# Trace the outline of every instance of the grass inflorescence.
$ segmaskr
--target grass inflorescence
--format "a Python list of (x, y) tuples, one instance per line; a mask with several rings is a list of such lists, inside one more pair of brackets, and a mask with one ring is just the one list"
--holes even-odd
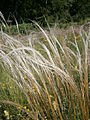
[[(49, 28), (48, 32), (43, 29), (35, 22), (34, 22), (41, 32), (38, 32), (32, 39), (32, 35), (29, 35), (21, 40), (21, 37), (15, 38), (5, 33), (1, 30), (0, 33), (0, 65), (2, 66), (2, 70), (6, 71), (11, 78), (12, 78), (13, 84), (15, 83), (23, 93), (24, 94), (26, 99), (27, 99), (28, 107), (27, 109), (27, 106), (18, 105), (15, 103), (5, 101), (4, 104), (10, 104), (16, 107), (20, 107), (28, 114), (28, 118), (24, 118), (26, 119), (43, 120), (88, 120), (89, 118), (89, 109), (90, 105), (89, 100), (89, 94), (90, 84), (89, 77), (90, 73), (89, 68), (90, 62), (89, 64), (90, 58), (90, 45), (89, 47), (90, 41), (90, 30), (87, 26), (87, 29), (83, 29), (86, 27), (84, 25), (79, 28), (77, 30), (73, 28), (75, 27), (71, 27), (70, 30), (64, 31)], [(89, 27), (89, 22), (88, 25)]]

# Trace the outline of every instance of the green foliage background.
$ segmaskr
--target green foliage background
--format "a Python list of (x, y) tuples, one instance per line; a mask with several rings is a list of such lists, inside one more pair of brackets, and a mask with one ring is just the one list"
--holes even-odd
[(8, 18), (12, 19), (9, 17), (14, 15), (17, 19), (20, 24), (22, 17), (25, 22), (28, 22), (28, 19), (35, 20), (41, 20), (39, 21), (44, 22), (44, 17), (42, 16), (45, 16), (47, 18), (48, 22), (54, 22), (56, 20), (60, 20), (60, 22), (70, 22), (74, 21), (76, 22), (90, 17), (90, 1), (88, 0), (2, 0), (0, 4), (0, 10), (4, 15), (7, 20)]

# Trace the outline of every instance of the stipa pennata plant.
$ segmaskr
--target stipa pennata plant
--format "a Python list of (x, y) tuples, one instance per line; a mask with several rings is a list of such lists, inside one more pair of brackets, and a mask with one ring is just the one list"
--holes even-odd
[[(88, 69), (89, 65), (89, 57), (88, 59), (89, 53), (90, 30), (88, 30), (85, 32), (82, 26), (78, 32), (78, 36), (73, 27), (72, 28), (72, 35), (71, 40), (66, 36), (57, 37), (54, 33), (50, 30), (49, 34), (45, 34), (47, 33), (36, 23), (35, 23), (39, 28), (43, 34), (43, 39), (40, 39), (35, 43), (33, 45), (30, 37), (26, 40), (26, 43), (6, 34), (2, 31), (0, 33), (0, 63), (3, 68), (9, 72), (9, 73), (13, 78), (13, 79), (16, 83), (23, 91), (26, 96), (31, 111), (28, 114), (33, 117), (31, 118), (34, 119), (39, 119), (46, 120), (44, 119), (53, 120), (59, 120), (57, 119), (64, 120), (88, 120), (89, 118), (89, 105), (88, 86), (89, 82), (88, 79), (89, 73)], [(79, 40), (78, 42), (78, 38), (79, 36)]]

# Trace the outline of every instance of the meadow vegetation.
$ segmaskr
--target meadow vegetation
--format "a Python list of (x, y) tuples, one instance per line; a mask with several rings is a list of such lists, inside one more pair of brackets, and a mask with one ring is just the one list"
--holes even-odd
[(56, 27), (50, 28), (48, 24), (48, 30), (43, 29), (37, 22), (33, 22), (38, 29), (34, 31), (29, 33), (29, 35), (22, 36), (21, 34), (15, 36), (4, 32), (1, 28), (0, 35), (0, 114), (0, 119), (5, 120), (9, 119), (12, 120), (89, 120), (90, 116), (89, 117), (90, 111), (89, 112), (90, 105), (90, 100), (89, 96), (90, 92), (90, 31), (89, 26), (90, 28), (90, 23), (80, 26), (76, 27), (71, 26), (66, 29), (59, 29)]

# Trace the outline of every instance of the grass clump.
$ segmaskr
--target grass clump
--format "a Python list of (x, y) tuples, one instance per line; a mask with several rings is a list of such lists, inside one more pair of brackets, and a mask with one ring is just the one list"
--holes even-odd
[[(56, 36), (54, 30), (50, 29), (48, 33), (44, 30), (36, 23), (35, 23), (39, 28), (41, 31), (41, 36), (38, 37), (38, 41), (37, 41), (33, 43), (31, 37), (28, 37), (28, 39), (23, 41), (15, 39), (14, 37), (10, 36), (2, 31), (0, 33), (0, 63), (3, 68), (10, 72), (8, 73), (13, 79), (13, 80), (17, 85), (23, 92), (26, 97), (28, 104), (29, 114), (28, 111), (25, 106), (24, 109), (29, 115), (29, 119), (40, 120), (88, 120), (89, 118), (89, 82), (89, 61), (90, 57), (88, 57), (90, 53), (89, 52), (90, 34), (90, 30), (86, 31), (84, 30), (84, 26), (80, 27), (76, 33), (73, 27), (70, 29), (72, 32), (72, 36), (70, 41), (68, 36), (69, 35), (60, 31), (60, 36)], [(78, 35), (79, 37), (79, 42), (78, 39)]]

